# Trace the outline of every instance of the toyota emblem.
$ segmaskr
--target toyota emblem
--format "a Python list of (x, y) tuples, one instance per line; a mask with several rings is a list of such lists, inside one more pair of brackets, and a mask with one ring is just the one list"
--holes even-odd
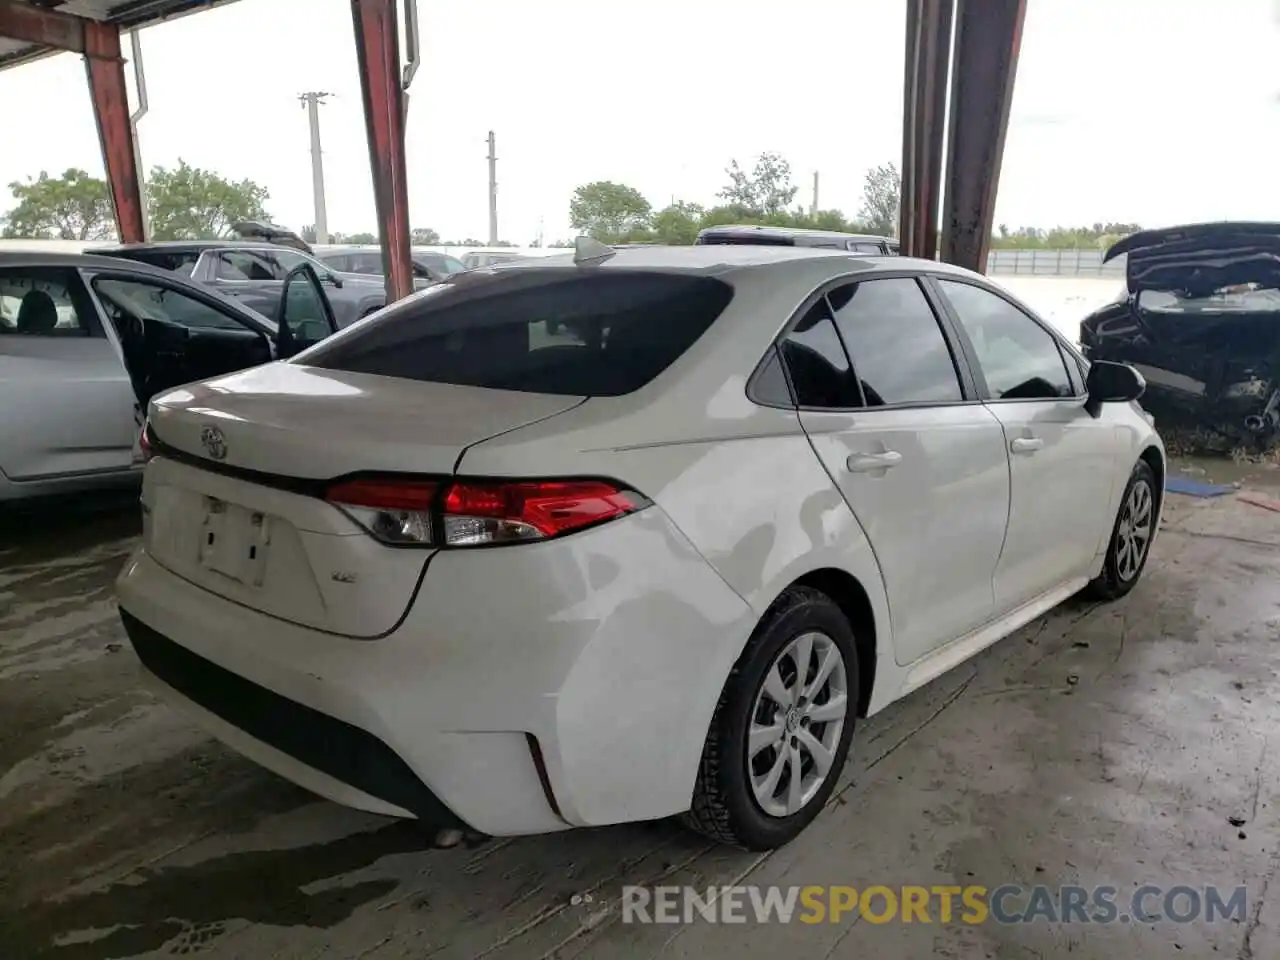
[(201, 442), (209, 457), (216, 460), (222, 460), (226, 458), (228, 449), (225, 437), (221, 430), (214, 426), (205, 426), (201, 432)]

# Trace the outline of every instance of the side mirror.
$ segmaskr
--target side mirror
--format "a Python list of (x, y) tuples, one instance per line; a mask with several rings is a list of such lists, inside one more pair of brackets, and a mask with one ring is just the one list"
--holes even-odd
[(322, 278), (322, 282), (332, 285), (336, 289), (342, 289), (344, 282), (340, 277), (333, 273), (325, 273)]
[(1087, 395), (1086, 410), (1094, 417), (1098, 416), (1104, 403), (1137, 401), (1145, 393), (1146, 383), (1141, 373), (1133, 367), (1127, 364), (1104, 361), (1093, 361), (1090, 366), (1086, 382)]

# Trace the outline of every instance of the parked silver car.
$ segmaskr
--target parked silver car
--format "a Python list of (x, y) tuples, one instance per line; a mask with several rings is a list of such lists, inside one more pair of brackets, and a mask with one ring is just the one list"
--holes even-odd
[(386, 305), (385, 286), (381, 279), (359, 274), (339, 272), (310, 254), (278, 242), (236, 239), (226, 240), (173, 241), (94, 248), (88, 253), (127, 259), (173, 271), (215, 288), (222, 293), (240, 300), (259, 312), (271, 313), (279, 299), (284, 279), (290, 271), (304, 264), (310, 265), (325, 286), (339, 327), (344, 327)]
[[(314, 252), (317, 259), (331, 269), (344, 275), (351, 274), (367, 277), (376, 277), (381, 281), (384, 276), (383, 256), (380, 247), (368, 246), (329, 246), (316, 248)], [(411, 253), (412, 268), (416, 287), (420, 288), (445, 279), (450, 275), (467, 269), (463, 262), (454, 257), (436, 251), (413, 249)]]
[(177, 273), (125, 259), (85, 255), (17, 252), (0, 254), (0, 478), (0, 501), (93, 488), (140, 480), (138, 436), (143, 411), (153, 395), (182, 385), (288, 356), (323, 339), (337, 329), (332, 307), (314, 268), (305, 263), (288, 272), (267, 315)]

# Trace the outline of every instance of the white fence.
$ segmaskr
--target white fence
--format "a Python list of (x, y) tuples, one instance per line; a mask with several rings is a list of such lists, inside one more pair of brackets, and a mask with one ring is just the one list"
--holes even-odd
[(1111, 277), (1122, 280), (1125, 275), (1125, 262), (1122, 256), (1103, 265), (1102, 261), (1103, 251), (1094, 249), (1051, 249), (1017, 250), (1002, 249), (989, 251), (986, 272), (990, 275), (1015, 275), (1071, 277)]

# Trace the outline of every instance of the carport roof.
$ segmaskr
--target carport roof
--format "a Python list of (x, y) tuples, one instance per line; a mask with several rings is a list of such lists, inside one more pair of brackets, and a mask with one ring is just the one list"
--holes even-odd
[(231, 2), (235, 0), (0, 0), (0, 70), (26, 63), (63, 50), (76, 48), (68, 45), (66, 34), (47, 37), (54, 42), (42, 43), (38, 28), (34, 36), (25, 34), (15, 37), (9, 24), (20, 19), (27, 22), (22, 13), (61, 13), (69, 16), (64, 21), (69, 29), (75, 29), (70, 17), (108, 22), (126, 30), (143, 27), (168, 19), (194, 13)]

